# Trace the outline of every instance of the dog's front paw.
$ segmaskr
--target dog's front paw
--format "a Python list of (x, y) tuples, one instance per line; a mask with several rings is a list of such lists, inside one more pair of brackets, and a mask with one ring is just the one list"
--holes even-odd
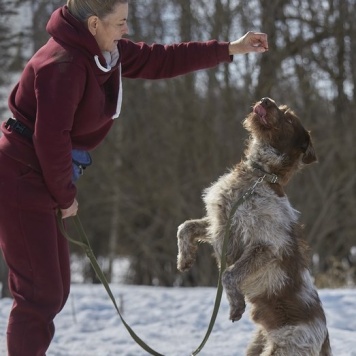
[(177, 259), (177, 267), (179, 271), (183, 272), (187, 271), (191, 268), (195, 261), (197, 252), (197, 247), (196, 243), (192, 243), (190, 235), (189, 223), (185, 222), (178, 227), (177, 237), (178, 243), (178, 251), (179, 251)]
[(230, 308), (230, 320), (233, 322), (240, 320), (242, 316), (245, 311), (246, 307), (245, 301), (244, 300), (240, 300), (238, 304), (231, 305)]
[(192, 256), (187, 256), (183, 257), (182, 254), (178, 254), (177, 263), (177, 269), (182, 272), (186, 272), (187, 271), (191, 268), (195, 261), (195, 258), (190, 257)]
[(179, 271), (184, 272), (188, 271), (193, 265), (196, 259), (197, 250), (197, 246), (193, 245), (189, 245), (189, 246), (182, 244), (184, 243), (179, 243), (179, 251), (177, 259), (177, 267)]

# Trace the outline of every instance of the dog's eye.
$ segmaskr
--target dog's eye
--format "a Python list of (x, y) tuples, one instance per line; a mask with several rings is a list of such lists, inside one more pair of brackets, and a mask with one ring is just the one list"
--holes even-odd
[(287, 114), (287, 116), (285, 113), (284, 117), (285, 121), (289, 124), (291, 125), (293, 124), (293, 120), (291, 116)]
[(287, 123), (293, 125), (293, 117), (292, 113), (291, 113), (289, 108), (288, 108), (284, 111), (283, 115), (284, 113), (284, 117)]

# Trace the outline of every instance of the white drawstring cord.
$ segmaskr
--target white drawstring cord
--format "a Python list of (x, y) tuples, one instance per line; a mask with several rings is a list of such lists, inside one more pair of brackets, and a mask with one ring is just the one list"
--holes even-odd
[(103, 66), (101, 64), (99, 60), (99, 59), (98, 55), (95, 55), (94, 57), (97, 67), (104, 72), (108, 72), (112, 69), (110, 65), (107, 65), (107, 68), (106, 68)]
[[(116, 112), (112, 118), (113, 119), (115, 119), (119, 117), (121, 110), (122, 104), (123, 90), (121, 72), (121, 62), (119, 65), (119, 79), (120, 77), (119, 90), (118, 95)], [(94, 56), (95, 62), (96, 64), (99, 69), (106, 73), (110, 71), (113, 68), (108, 64), (107, 63), (107, 68), (101, 65), (98, 55), (96, 55)], [(118, 57), (116, 58), (114, 58), (116, 63), (119, 57), (118, 54), (114, 57)]]
[(120, 80), (119, 89), (117, 105), (116, 112), (112, 119), (114, 119), (118, 118), (120, 114), (122, 105), (123, 91), (122, 81), (121, 70), (121, 62), (119, 65), (119, 74)]

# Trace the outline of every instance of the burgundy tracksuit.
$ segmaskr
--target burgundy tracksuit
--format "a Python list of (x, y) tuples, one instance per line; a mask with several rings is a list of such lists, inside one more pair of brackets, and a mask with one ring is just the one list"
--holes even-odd
[(233, 59), (228, 55), (228, 43), (214, 41), (185, 43), (168, 45), (137, 43), (122, 38), (118, 43), (119, 60), (108, 68), (104, 54), (100, 50), (95, 39), (82, 23), (69, 14), (68, 7), (64, 6), (53, 13), (46, 28), (52, 38), (31, 59), (26, 66), (19, 81), (9, 97), (9, 107), (14, 117), (34, 132), (31, 140), (3, 126), (0, 141), (0, 246), (10, 271), (9, 279), (14, 302), (8, 325), (8, 348), (10, 356), (44, 356), (54, 334), (53, 319), (66, 302), (69, 293), (70, 275), (68, 244), (59, 231), (56, 222), (57, 209), (70, 207), (76, 195), (76, 188), (71, 179), (72, 173), (71, 149), (92, 150), (104, 139), (114, 122), (113, 118), (116, 114), (121, 76), (129, 78), (159, 79), (173, 77), (200, 69), (213, 67), (222, 62), (229, 62)]
[(54, 334), (53, 318), (61, 309), (67, 300), (70, 284), (70, 276), (68, 243), (58, 230), (56, 222), (56, 203), (50, 195), (41, 175), (28, 166), (10, 158), (0, 151), (0, 228), (1, 246), (9, 268), (9, 282), (14, 301), (8, 325), (8, 349), (9, 355), (44, 355)]

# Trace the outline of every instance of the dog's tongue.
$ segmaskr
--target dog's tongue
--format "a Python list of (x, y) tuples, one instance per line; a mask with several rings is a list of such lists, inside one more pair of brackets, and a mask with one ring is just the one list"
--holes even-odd
[(254, 108), (254, 112), (262, 118), (266, 118), (265, 117), (267, 113), (265, 108), (261, 105), (256, 105)]
[(261, 105), (256, 105), (253, 110), (255, 114), (256, 113), (259, 116), (260, 120), (263, 125), (268, 126), (267, 117), (267, 112), (265, 108)]

